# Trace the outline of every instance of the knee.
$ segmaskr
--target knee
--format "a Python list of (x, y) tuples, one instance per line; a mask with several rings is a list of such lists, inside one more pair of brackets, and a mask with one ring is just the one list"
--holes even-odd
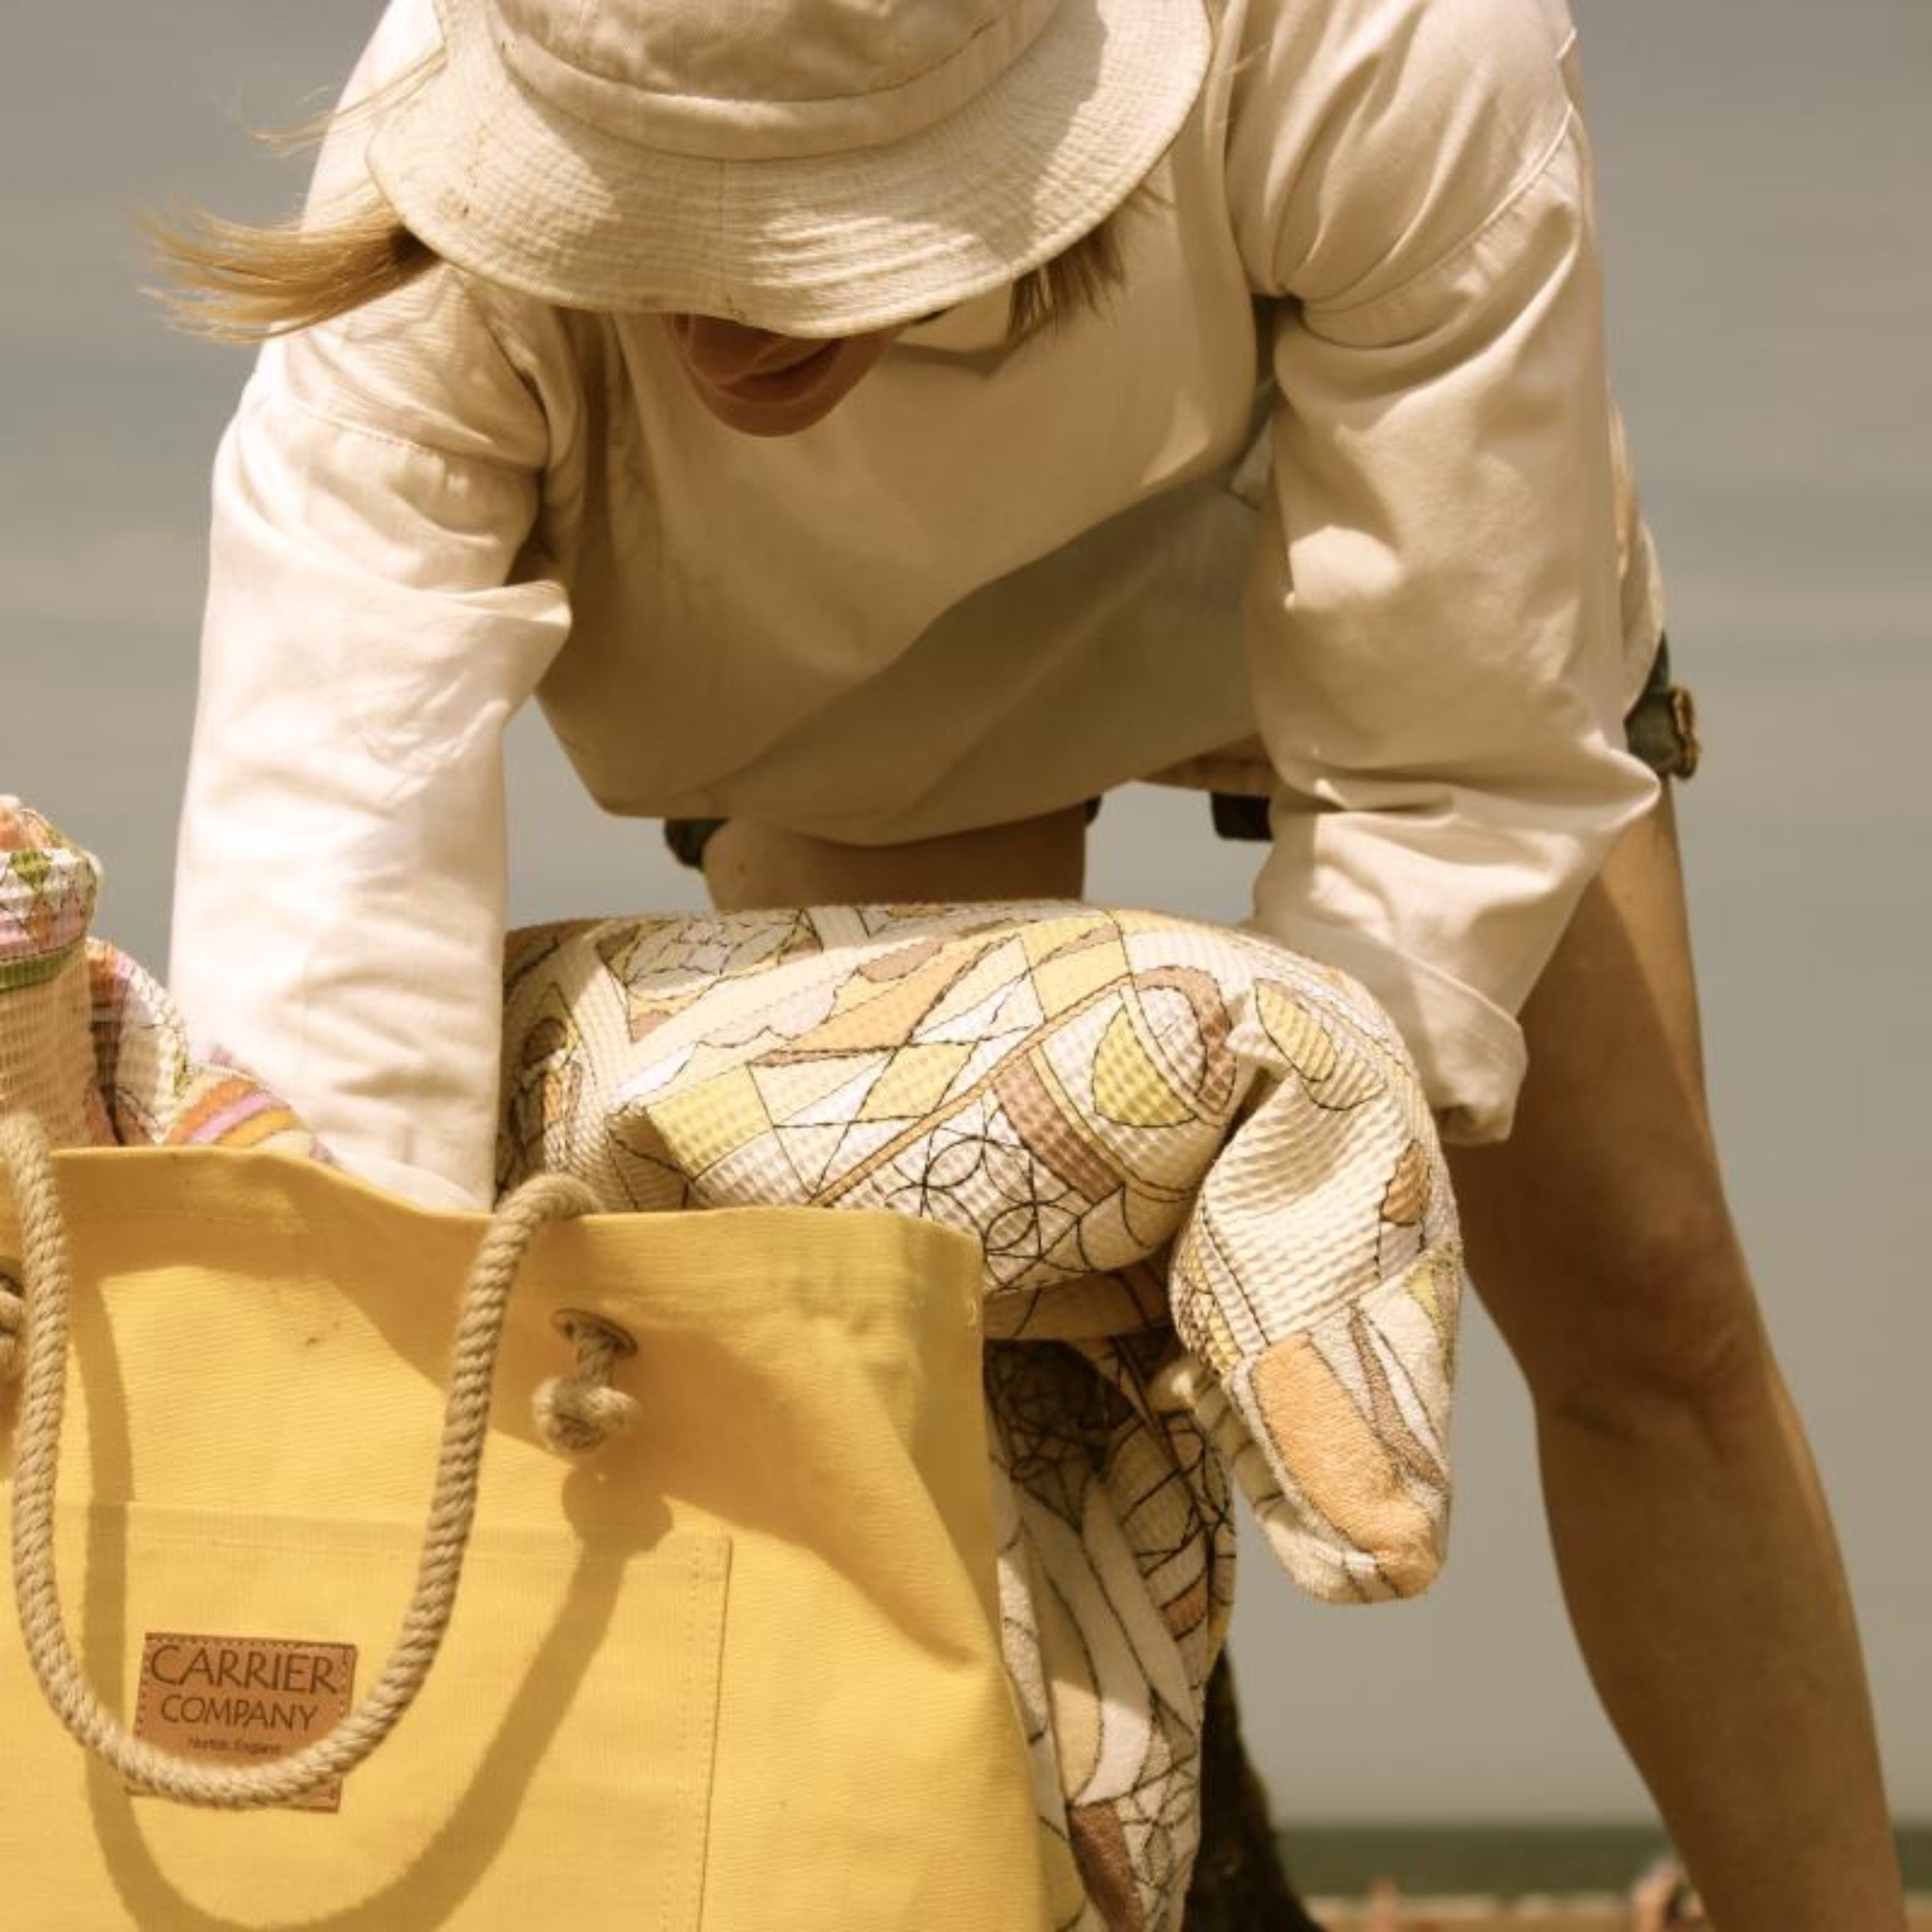
[[(1710, 1423), (1761, 1393), (1770, 1360), (1760, 1313), (1733, 1223), (1719, 1197), (1713, 1196), (1590, 1240), (1556, 1243), (1537, 1266), (1541, 1281), (1490, 1303), (1525, 1373), (1539, 1413), (1594, 1428), (1623, 1428), (1639, 1416), (1665, 1410), (1692, 1412)], [(1534, 1315), (1505, 1315), (1534, 1296)]]

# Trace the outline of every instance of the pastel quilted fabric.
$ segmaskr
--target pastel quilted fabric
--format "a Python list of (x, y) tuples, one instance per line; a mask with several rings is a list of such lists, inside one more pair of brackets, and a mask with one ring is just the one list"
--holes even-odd
[[(1318, 1597), (1349, 1600), (1413, 1594), (1440, 1564), (1447, 1503), (1447, 1433), (1461, 1257), (1444, 1163), (1412, 1066), (1389, 1021), (1356, 984), (1259, 937), (1151, 913), (1050, 902), (1006, 906), (853, 908), (570, 924), (516, 934), (506, 964), (505, 1110), (498, 1183), (553, 1167), (582, 1176), (613, 1209), (788, 1202), (913, 1212), (974, 1233), (985, 1251), (990, 1333), (1015, 1338), (1108, 1336), (1167, 1319), (1196, 1360), (1175, 1364), (1167, 1386), (1232, 1462), (1289, 1573)], [(1157, 1314), (1131, 1270), (1159, 1257), (1166, 1290)]]
[(114, 1143), (128, 1145), (217, 1146), (276, 1151), (338, 1165), (290, 1106), (246, 1070), (226, 1060), (216, 1048), (197, 1056), (165, 990), (131, 957), (100, 939), (89, 940), (88, 956), (97, 1075), (112, 1120)]
[(16, 798), (0, 797), (0, 1113), (23, 1109), (37, 1115), (57, 1145), (93, 1145), (113, 1138), (96, 1080), (91, 1044), (87, 938), (97, 899), (100, 874), (96, 862)]
[(164, 988), (130, 957), (90, 932), (102, 879), (100, 863), (15, 798), (0, 798), (0, 1114), (21, 1109), (36, 1114), (57, 1145), (206, 1145), (267, 1148), (325, 1161), (332, 1158), (287, 1106), (242, 1068), (192, 1056), (185, 1032)]

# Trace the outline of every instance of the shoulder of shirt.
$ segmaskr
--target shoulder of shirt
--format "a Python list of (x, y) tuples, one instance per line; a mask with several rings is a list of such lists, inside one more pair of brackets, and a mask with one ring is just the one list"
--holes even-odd
[(1231, 215), (1257, 288), (1321, 304), (1373, 301), (1453, 252), (1483, 228), (1556, 151), (1573, 115), (1566, 65), (1574, 35), (1564, 0), (1226, 0), (1217, 61), (1229, 78), (1226, 151)]
[[(549, 305), (478, 282), (448, 263), (437, 260), (403, 286), (340, 316), (268, 344), (257, 363), (256, 385), (293, 402), (318, 421), (434, 453), (530, 468), (546, 460), (548, 396), (570, 367), (563, 317)], [(306, 204), (309, 222), (326, 222), (331, 206), (350, 206), (369, 192), (366, 153), (383, 91), (402, 83), (438, 49), (440, 34), (433, 0), (390, 0), (342, 91), (335, 118), (318, 152)]]

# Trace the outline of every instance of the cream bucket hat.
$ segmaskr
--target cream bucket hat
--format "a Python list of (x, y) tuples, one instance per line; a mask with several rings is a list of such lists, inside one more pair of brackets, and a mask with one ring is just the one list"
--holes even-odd
[(406, 225), (434, 250), (474, 275), (571, 308), (679, 311), (724, 316), (803, 337), (832, 337), (902, 323), (1001, 287), (1060, 252), (1122, 203), (1179, 134), (1202, 84), (1211, 35), (1202, 0), (436, 0), (445, 47), (441, 65), (379, 121), (369, 150), (375, 181)]

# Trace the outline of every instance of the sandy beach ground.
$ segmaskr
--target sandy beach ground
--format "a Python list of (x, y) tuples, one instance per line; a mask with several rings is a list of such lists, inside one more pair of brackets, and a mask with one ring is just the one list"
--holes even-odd
[[(1365, 1900), (1324, 1898), (1310, 1899), (1309, 1909), (1328, 1932), (1626, 1932), (1631, 1923), (1628, 1902), (1614, 1896), (1603, 1894), (1507, 1900), (1478, 1898), (1419, 1898), (1403, 1900), (1394, 1918), (1377, 1915)], [(1932, 1932), (1932, 1895), (1917, 1895), (1910, 1900), (1910, 1932)]]

